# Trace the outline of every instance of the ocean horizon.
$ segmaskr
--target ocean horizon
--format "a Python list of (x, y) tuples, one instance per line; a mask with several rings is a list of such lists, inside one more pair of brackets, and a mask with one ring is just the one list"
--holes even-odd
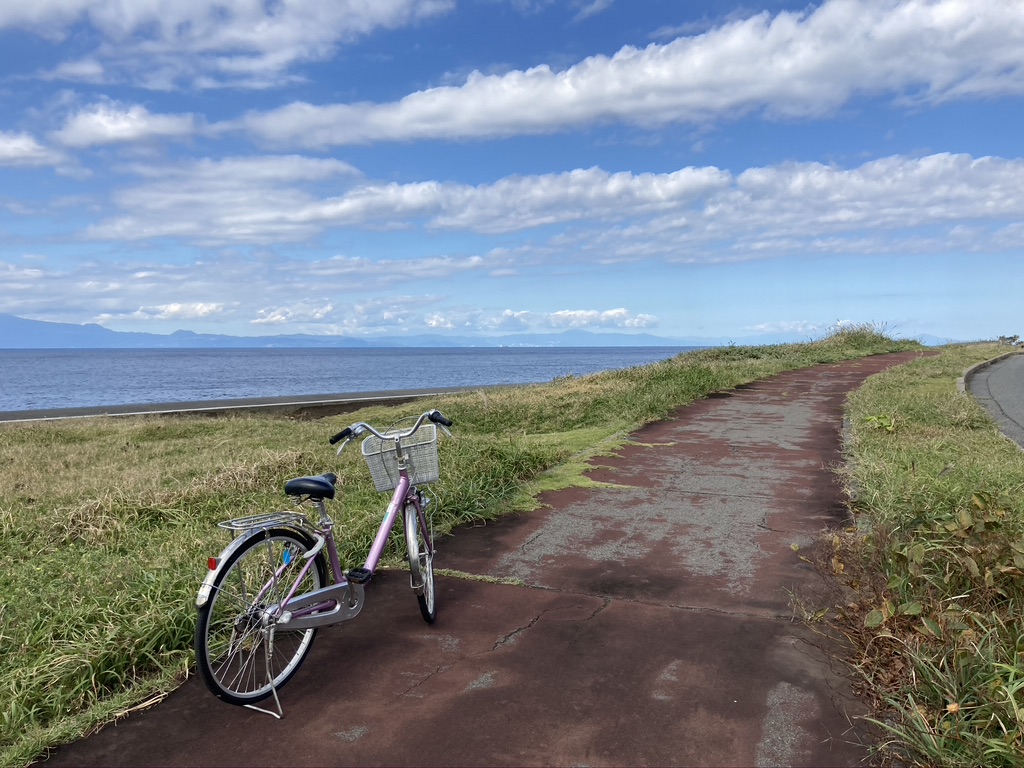
[(75, 349), (0, 349), (0, 412), (102, 407), (328, 395), (541, 383), (564, 377), (648, 365), (700, 347), (657, 347), (563, 347), (375, 348)]

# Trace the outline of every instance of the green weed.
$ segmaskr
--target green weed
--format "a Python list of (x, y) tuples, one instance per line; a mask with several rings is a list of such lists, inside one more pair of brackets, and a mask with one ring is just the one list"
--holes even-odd
[[(320, 421), (297, 421), (271, 416), (189, 417), (137, 417), (0, 425), (0, 556), (6, 564), (0, 619), (0, 765), (22, 765), (177, 686), (191, 668), (195, 593), (209, 558), (225, 544), (218, 520), (287, 507), (282, 488), (289, 477), (331, 471), (339, 475), (340, 501), (332, 510), (345, 566), (361, 564), (378, 523), (384, 497), (375, 492), (357, 450), (337, 457), (326, 443), (326, 437), (356, 419), (387, 425), (428, 405), (442, 409), (455, 422), (456, 439), (440, 443), (442, 480), (432, 486), (435, 531), (442, 535), (468, 522), (492, 519), (510, 510), (529, 508), (537, 490), (579, 483), (587, 458), (608, 450), (632, 430), (698, 398), (783, 371), (879, 353), (918, 348), (917, 343), (893, 341), (873, 327), (842, 328), (820, 340), (803, 344), (702, 350), (649, 366), (525, 387), (496, 388), (391, 408), (377, 407)], [(980, 569), (990, 562), (974, 552)], [(401, 554), (392, 550), (387, 556), (396, 564)]]
[(859, 593), (859, 601), (847, 607), (845, 629), (860, 650), (856, 663), (879, 710), (875, 720), (890, 736), (882, 755), (899, 763), (927, 766), (1024, 766), (1024, 622), (1024, 452), (1001, 436), (982, 408), (970, 396), (956, 391), (956, 380), (967, 367), (1001, 353), (994, 344), (946, 347), (940, 353), (872, 377), (848, 401), (850, 459), (845, 472), (859, 526), (845, 541), (843, 579)]

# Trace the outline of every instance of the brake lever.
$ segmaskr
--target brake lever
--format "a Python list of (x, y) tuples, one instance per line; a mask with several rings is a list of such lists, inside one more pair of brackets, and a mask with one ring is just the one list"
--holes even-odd
[(337, 455), (340, 455), (347, 445), (356, 438), (362, 435), (366, 431), (366, 427), (358, 426), (350, 431), (351, 432), (343, 441), (337, 451)]

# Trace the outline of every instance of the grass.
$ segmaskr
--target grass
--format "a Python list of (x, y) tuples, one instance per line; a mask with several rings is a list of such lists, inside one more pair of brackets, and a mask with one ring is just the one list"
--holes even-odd
[(855, 665), (877, 710), (876, 720), (888, 737), (881, 756), (900, 765), (941, 766), (1024, 766), (1024, 452), (1000, 434), (982, 407), (972, 398), (957, 391), (956, 381), (967, 367), (1007, 351), (995, 345), (961, 345), (873, 377), (849, 399), (850, 455), (846, 473), (859, 526), (847, 535), (838, 570), (857, 596), (842, 610), (841, 626), (858, 648)]
[(539, 490), (587, 482), (581, 475), (587, 458), (609, 451), (627, 439), (628, 432), (702, 396), (788, 370), (884, 352), (918, 348), (917, 343), (894, 341), (872, 326), (840, 328), (823, 339), (798, 345), (716, 348), (683, 355), (657, 364), (528, 387), (488, 389), (395, 408), (378, 407), (319, 421), (296, 421), (270, 416), (133, 417), (0, 425), (0, 554), (5, 565), (0, 623), (0, 765), (23, 765), (176, 687), (188, 674), (193, 662), (191, 643), (195, 617), (194, 598), (208, 558), (227, 542), (215, 526), (219, 520), (286, 507), (281, 489), (288, 477), (330, 471), (339, 475), (342, 501), (333, 508), (344, 566), (361, 564), (378, 522), (383, 497), (375, 492), (357, 450), (336, 458), (325, 438), (357, 419), (385, 425), (428, 406), (439, 407), (455, 422), (456, 439), (441, 444), (442, 480), (434, 485), (434, 527), (442, 534), (462, 524), (492, 519), (510, 510), (530, 509)]

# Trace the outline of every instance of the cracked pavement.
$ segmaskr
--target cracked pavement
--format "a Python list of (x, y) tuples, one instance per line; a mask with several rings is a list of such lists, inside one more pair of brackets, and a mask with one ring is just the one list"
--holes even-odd
[(866, 376), (916, 356), (907, 352), (792, 372), (694, 403), (633, 434), (631, 443), (590, 471), (591, 478), (617, 486), (567, 489), (542, 496), (543, 509), (460, 530), (440, 542), (436, 566), (505, 582), (437, 576), (439, 615), (434, 627), (422, 623), (405, 572), (381, 572), (367, 589), (367, 603), (357, 620), (320, 631), (308, 661), (280, 694), (286, 717), (282, 721), (216, 701), (194, 677), (159, 704), (53, 753), (51, 765), (284, 765), (628, 765), (851, 766), (865, 763), (869, 737), (857, 724), (864, 711), (830, 655), (832, 640), (795, 619), (794, 599), (806, 608), (824, 607), (831, 593), (802, 555), (826, 529), (847, 523), (840, 487), (832, 469), (840, 463), (841, 402)]

